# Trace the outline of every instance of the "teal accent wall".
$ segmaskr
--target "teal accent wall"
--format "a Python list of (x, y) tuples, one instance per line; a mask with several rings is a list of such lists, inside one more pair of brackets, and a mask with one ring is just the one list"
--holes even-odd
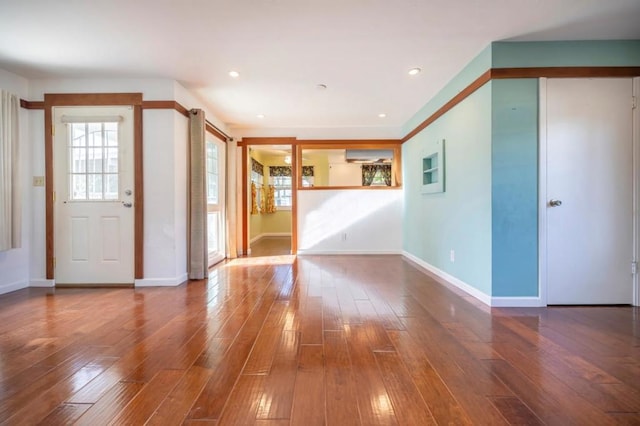
[(492, 80), (491, 105), (491, 135), (492, 143), (491, 166), (492, 242), (492, 296), (499, 297), (538, 296), (538, 290), (538, 102), (539, 92), (537, 79)]
[(640, 40), (609, 40), (605, 41), (565, 41), (543, 42), (495, 42), (491, 44), (492, 57), (491, 62), (493, 68), (528, 67), (590, 66), (640, 66)]
[(441, 90), (403, 126), (403, 135), (407, 134), (414, 129), (456, 95), (485, 72), (491, 68), (492, 47), (490, 44), (444, 86), (446, 87)]
[[(403, 227), (403, 246), (404, 250), (487, 294), (491, 294), (492, 265), (491, 234), (491, 100), (492, 92), (490, 83), (478, 90), (409, 141), (403, 144), (403, 161), (405, 205)], [(445, 193), (422, 194), (422, 157), (428, 154), (425, 148), (427, 142), (445, 138)], [(450, 262), (450, 250), (455, 250), (455, 262)]]
[[(539, 95), (538, 79), (507, 79), (490, 81), (403, 145), (404, 200), (403, 247), (406, 251), (492, 297), (538, 297), (538, 127)], [(640, 40), (617, 41), (501, 42), (494, 42), (480, 53), (413, 117), (404, 126), (404, 134), (408, 133), (483, 73), (491, 68), (586, 66), (640, 66)], [(439, 194), (421, 194), (421, 165), (424, 143), (437, 138), (446, 139), (446, 192)], [(450, 249), (456, 250), (455, 263), (449, 260)]]

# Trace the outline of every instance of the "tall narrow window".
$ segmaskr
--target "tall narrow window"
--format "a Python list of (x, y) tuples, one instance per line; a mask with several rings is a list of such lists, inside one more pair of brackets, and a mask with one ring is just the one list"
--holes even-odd
[(102, 123), (69, 123), (70, 128), (68, 149), (69, 155), (69, 201), (84, 201), (115, 200), (119, 199), (119, 180), (118, 123), (112, 122), (104, 122)]
[(275, 205), (277, 209), (289, 209), (292, 205), (292, 171), (291, 166), (272, 166), (274, 167), (269, 167), (270, 181), (274, 188), (274, 193)]

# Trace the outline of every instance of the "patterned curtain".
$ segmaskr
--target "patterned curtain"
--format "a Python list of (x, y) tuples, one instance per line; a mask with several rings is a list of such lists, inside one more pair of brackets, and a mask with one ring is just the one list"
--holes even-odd
[(256, 185), (253, 181), (251, 184), (251, 197), (252, 201), (251, 214), (254, 215), (259, 213), (257, 201), (257, 187)]
[(259, 212), (263, 213), (266, 212), (265, 190), (265, 186), (263, 184), (259, 189), (260, 193), (259, 206)]
[(362, 185), (365, 186), (370, 186), (372, 183), (377, 171), (378, 170), (377, 165), (367, 164), (363, 164), (362, 167)]
[(267, 187), (266, 208), (265, 212), (268, 213), (274, 213), (277, 211), (275, 203), (275, 188), (272, 184)]
[(253, 158), (251, 158), (251, 165), (252, 171), (257, 173), (262, 176), (264, 176), (264, 166), (259, 162)]
[(314, 175), (314, 166), (302, 166), (302, 176), (307, 177), (313, 177)]
[(273, 177), (274, 176), (281, 176), (288, 177), (292, 176), (292, 170), (291, 166), (270, 166), (269, 169), (269, 175)]
[(378, 170), (380, 170), (386, 186), (391, 186), (392, 182), (392, 170), (391, 165), (388, 164), (378, 165)]

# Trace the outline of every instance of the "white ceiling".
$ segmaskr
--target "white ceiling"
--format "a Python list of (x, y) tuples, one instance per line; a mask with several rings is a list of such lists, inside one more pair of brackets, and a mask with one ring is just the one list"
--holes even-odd
[[(112, 0), (106, 1), (64, 0), (0, 0), (0, 68), (31, 78), (66, 77), (157, 77), (177, 80), (201, 99), (225, 123), (237, 133), (274, 133), (273, 129), (333, 128), (353, 136), (352, 129), (370, 128), (368, 135), (399, 133), (400, 127), (443, 87), (459, 70), (493, 40), (608, 39), (640, 39), (640, 0), (203, 0)], [(406, 72), (413, 67), (421, 67), (423, 72), (411, 78)], [(242, 73), (236, 80), (227, 74), (232, 69)], [(322, 83), (329, 87), (322, 92), (315, 87)]]

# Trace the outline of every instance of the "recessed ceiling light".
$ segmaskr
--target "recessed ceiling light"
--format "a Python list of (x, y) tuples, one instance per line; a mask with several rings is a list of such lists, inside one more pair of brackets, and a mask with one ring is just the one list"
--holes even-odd
[(421, 71), (421, 69), (416, 67), (417, 68), (413, 68), (408, 71), (408, 74), (413, 76), (419, 74)]
[(386, 114), (385, 113), (382, 113), (378, 114), (378, 117), (383, 118), (387, 117), (386, 116)]
[(238, 71), (232, 70), (230, 71), (229, 71), (228, 75), (233, 78), (237, 78), (241, 75), (240, 74)]
[(317, 84), (316, 87), (316, 89), (321, 90), (325, 90), (327, 89), (327, 85), (325, 84)]
[(265, 115), (263, 114), (257, 114), (257, 118), (262, 119), (266, 118), (265, 117)]

